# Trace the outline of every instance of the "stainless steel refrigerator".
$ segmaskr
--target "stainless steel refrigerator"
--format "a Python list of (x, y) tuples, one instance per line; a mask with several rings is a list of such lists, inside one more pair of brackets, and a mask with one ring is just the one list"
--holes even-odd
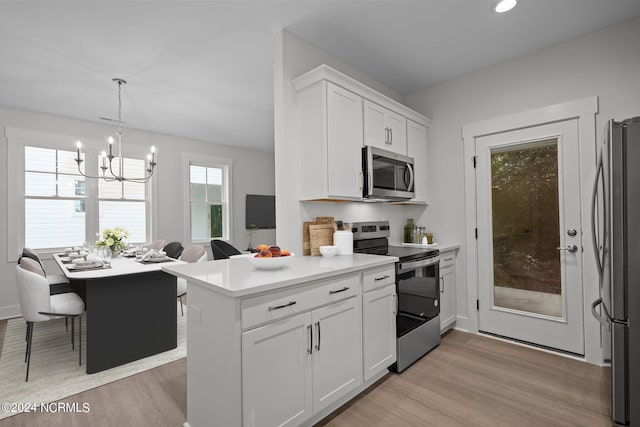
[(592, 219), (595, 250), (598, 268), (600, 288), (600, 298), (592, 303), (592, 313), (601, 322), (602, 342), (607, 374), (605, 386), (611, 394), (611, 414), (614, 424), (640, 427), (640, 116), (620, 122), (611, 120), (608, 125), (607, 137), (601, 147), (598, 159), (597, 176), (594, 186)]

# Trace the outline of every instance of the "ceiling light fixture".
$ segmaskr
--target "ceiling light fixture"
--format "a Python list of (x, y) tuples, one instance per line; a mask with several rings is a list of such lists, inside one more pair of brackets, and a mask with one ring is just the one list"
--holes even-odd
[[(151, 146), (150, 152), (147, 156), (148, 163), (146, 170), (146, 176), (133, 178), (124, 176), (124, 162), (122, 154), (122, 137), (123, 133), (121, 116), (122, 108), (121, 93), (122, 85), (127, 83), (126, 80), (119, 78), (113, 78), (112, 81), (118, 84), (118, 120), (117, 118), (118, 127), (115, 133), (118, 139), (117, 174), (113, 172), (113, 160), (117, 158), (113, 153), (113, 149), (114, 137), (108, 137), (108, 154), (104, 150), (99, 157), (100, 168), (102, 171), (102, 176), (93, 176), (87, 175), (81, 171), (81, 165), (84, 160), (81, 157), (81, 151), (82, 145), (81, 141), (77, 141), (76, 145), (77, 149), (77, 156), (75, 160), (77, 164), (79, 173), (83, 176), (88, 178), (103, 179), (108, 182), (118, 181), (121, 182), (125, 181), (132, 182), (145, 183), (149, 181), (153, 174), (156, 164), (156, 151), (155, 146)], [(109, 175), (106, 174), (108, 169)]]
[(494, 12), (499, 13), (503, 13), (507, 12), (511, 10), (517, 5), (518, 1), (516, 0), (498, 0), (494, 5), (492, 9)]

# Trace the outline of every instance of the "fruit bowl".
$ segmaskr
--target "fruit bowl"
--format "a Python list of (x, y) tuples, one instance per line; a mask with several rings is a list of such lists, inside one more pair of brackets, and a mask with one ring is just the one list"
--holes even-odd
[(250, 255), (245, 258), (258, 269), (267, 270), (272, 270), (279, 269), (287, 265), (294, 256), (294, 253), (292, 253), (288, 256), (272, 257), (263, 257), (265, 258), (256, 257), (254, 253)]

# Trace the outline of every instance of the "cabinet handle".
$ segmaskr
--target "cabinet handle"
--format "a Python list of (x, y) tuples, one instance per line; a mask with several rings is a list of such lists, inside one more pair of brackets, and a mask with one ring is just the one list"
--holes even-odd
[(386, 275), (382, 277), (378, 277), (374, 278), (374, 281), (378, 281), (387, 279), (391, 276), (388, 275)]
[(385, 144), (390, 144), (390, 129), (387, 127), (385, 127)]
[(439, 292), (444, 293), (444, 288), (445, 280), (443, 276), (440, 277), (442, 283), (441, 290), (441, 291)]
[(395, 293), (393, 293), (393, 297), (394, 303), (393, 302), (394, 307), (394, 311), (393, 313), (395, 316), (398, 312), (398, 305), (397, 294)]
[(308, 354), (312, 354), (313, 352), (313, 331), (312, 326), (310, 323), (307, 327), (309, 332), (309, 337), (310, 337), (309, 341)]
[(316, 351), (320, 351), (321, 338), (321, 334), (320, 321), (316, 322), (317, 332), (318, 338), (317, 340)]
[(363, 189), (364, 179), (362, 170), (361, 169), (358, 173), (358, 184), (359, 190), (361, 193)]
[(392, 129), (393, 128), (389, 128), (389, 134), (390, 136), (389, 140), (389, 144), (392, 145), (393, 141), (392, 143), (393, 138)]
[(341, 289), (337, 290), (331, 290), (330, 289), (329, 294), (334, 294), (344, 292), (350, 289), (348, 288), (350, 287), (346, 287), (346, 286)]
[(444, 261), (451, 261), (455, 258), (452, 257), (450, 258), (445, 258)]
[(291, 306), (297, 303), (295, 302), (297, 301), (290, 301), (289, 303), (273, 307), (269, 306), (267, 310), (272, 311), (280, 309)]

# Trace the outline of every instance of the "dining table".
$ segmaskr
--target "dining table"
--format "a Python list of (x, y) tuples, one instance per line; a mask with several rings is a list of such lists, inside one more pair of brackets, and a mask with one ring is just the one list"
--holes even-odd
[(81, 255), (76, 253), (74, 258), (69, 257), (74, 253), (53, 254), (53, 258), (69, 281), (72, 288), (84, 300), (86, 308), (86, 373), (92, 374), (166, 351), (177, 348), (177, 298), (176, 277), (161, 270), (163, 265), (185, 263), (182, 261), (166, 257), (153, 260), (144, 260), (122, 255), (112, 258), (109, 264), (99, 262), (94, 265), (81, 265), (75, 261)]

